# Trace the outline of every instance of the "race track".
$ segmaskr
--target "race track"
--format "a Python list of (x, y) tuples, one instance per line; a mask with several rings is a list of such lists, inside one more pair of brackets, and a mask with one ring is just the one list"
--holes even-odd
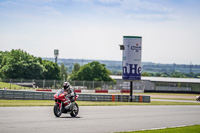
[(71, 118), (69, 114), (62, 114), (61, 118), (56, 118), (53, 113), (53, 107), (0, 107), (0, 132), (3, 133), (53, 133), (57, 132), (84, 133), (105, 133), (110, 132), (125, 131), (136, 130), (157, 128), (168, 127), (180, 126), (187, 125), (200, 124), (200, 106), (80, 106), (80, 112), (77, 118)]

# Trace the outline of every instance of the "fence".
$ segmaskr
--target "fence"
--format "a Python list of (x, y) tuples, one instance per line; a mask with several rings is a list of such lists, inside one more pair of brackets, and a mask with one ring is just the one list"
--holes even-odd
[(184, 82), (148, 82), (152, 84), (149, 84), (145, 89), (146, 92), (176, 92), (191, 93), (200, 93), (200, 83), (196, 83)]
[[(136, 81), (138, 82), (133, 82), (133, 91), (141, 93), (145, 91), (146, 92), (164, 91), (167, 92), (179, 92), (196, 93), (200, 93), (200, 83), (181, 83), (159, 82), (153, 81), (155, 82), (147, 81)], [(10, 89), (14, 90), (29, 89), (35, 90), (36, 89), (58, 89), (62, 88), (63, 81), (59, 80), (40, 80), (14, 79), (2, 79), (0, 83), (0, 89)], [(130, 90), (130, 83), (126, 81), (118, 80), (117, 79), (117, 83), (112, 82), (96, 81), (70, 81), (70, 84), (73, 86), (75, 90)]]
[[(44, 92), (28, 91), (6, 90), (0, 90), (0, 99), (14, 99), (31, 100), (54, 100), (54, 97), (53, 97), (55, 93), (49, 92)], [(114, 95), (90, 94), (78, 94), (79, 96), (78, 101), (112, 101), (125, 102), (129, 102), (129, 96), (127, 95)], [(133, 96), (133, 102), (150, 102), (150, 96)]]
[[(38, 80), (16, 79), (3, 79), (2, 82), (9, 83), (4, 85), (2, 84), (0, 89), (12, 89), (16, 90), (23, 89), (59, 89), (63, 87), (63, 81), (59, 80)], [(90, 90), (125, 90), (130, 89), (130, 85), (129, 82), (117, 81), (117, 83), (112, 82), (98, 81), (71, 81), (70, 84), (75, 88), (73, 89)], [(144, 90), (144, 84), (143, 86), (142, 82), (134, 82), (133, 84), (133, 88), (137, 90)]]

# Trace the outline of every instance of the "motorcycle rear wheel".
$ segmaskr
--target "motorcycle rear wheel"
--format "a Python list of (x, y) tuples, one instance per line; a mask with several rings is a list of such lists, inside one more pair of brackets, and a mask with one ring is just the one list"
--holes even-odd
[(71, 113), (70, 112), (71, 117), (76, 117), (77, 116), (79, 112), (79, 108), (77, 103), (75, 103), (74, 111), (73, 109)]
[(54, 114), (56, 117), (60, 117), (61, 115), (61, 111), (58, 104), (55, 104), (54, 107)]

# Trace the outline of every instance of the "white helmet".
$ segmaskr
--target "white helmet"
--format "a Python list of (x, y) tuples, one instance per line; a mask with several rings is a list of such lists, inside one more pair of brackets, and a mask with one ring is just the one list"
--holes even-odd
[(63, 84), (64, 90), (66, 90), (70, 87), (70, 83), (68, 82), (64, 82)]

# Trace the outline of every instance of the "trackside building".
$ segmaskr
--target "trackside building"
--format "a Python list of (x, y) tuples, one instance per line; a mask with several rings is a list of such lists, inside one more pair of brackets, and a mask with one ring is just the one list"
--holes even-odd
[[(135, 82), (133, 84), (133, 91), (138, 92), (172, 92), (189, 93), (200, 93), (200, 79), (188, 78), (178, 78), (160, 77), (141, 77), (141, 81)], [(112, 78), (116, 80), (118, 84), (117, 85), (116, 87), (117, 89), (128, 90), (130, 85), (128, 82), (123, 82), (122, 77), (122, 76), (111, 75)]]

